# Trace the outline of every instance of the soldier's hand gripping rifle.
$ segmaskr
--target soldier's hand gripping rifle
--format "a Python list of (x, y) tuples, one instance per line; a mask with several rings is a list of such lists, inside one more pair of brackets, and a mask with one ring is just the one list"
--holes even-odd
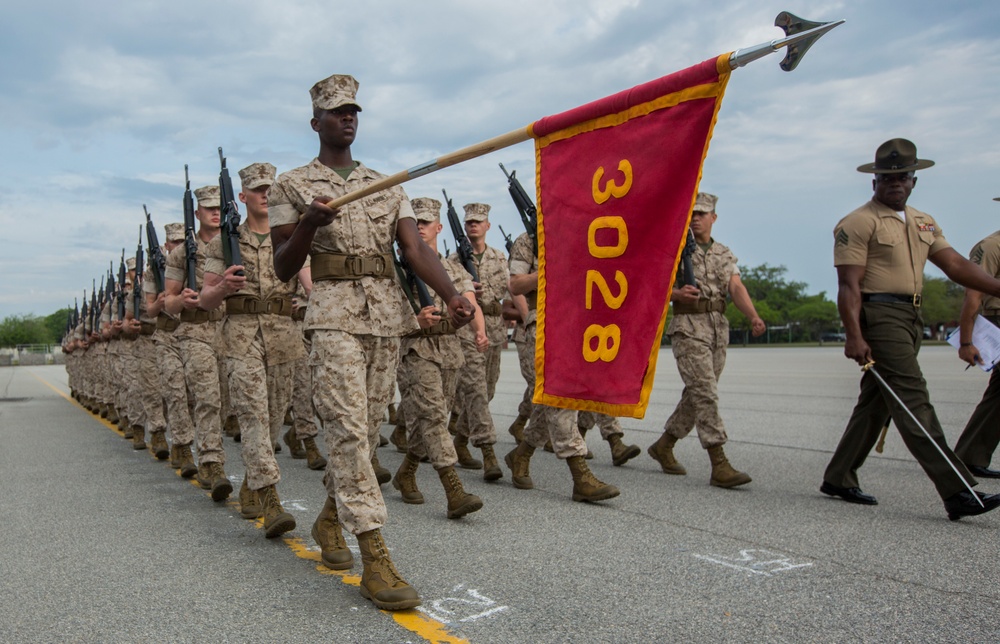
[(119, 269), (119, 283), (117, 293), (117, 310), (118, 320), (124, 322), (126, 310), (126, 305), (124, 296), (125, 294), (126, 268), (124, 258), (125, 251), (123, 247)]
[(195, 236), (195, 219), (193, 199), (188, 176), (188, 166), (185, 164), (185, 181), (186, 185), (183, 199), (184, 221), (185, 248), (186, 270), (187, 280), (186, 287), (191, 290), (197, 290), (197, 283), (196, 274), (198, 245)]
[(693, 233), (689, 227), (687, 238), (681, 256), (682, 264), (681, 268), (682, 274), (678, 280), (683, 285), (697, 286), (694, 274), (692, 257), (697, 243)]
[[(240, 215), (237, 207), (231, 179), (226, 164), (226, 160), (223, 154), (223, 150), (220, 146), (218, 149), (221, 167), (219, 178), (221, 205), (221, 217), (220, 226), (224, 260), (227, 268), (236, 265), (241, 265), (242, 261), (239, 246), (239, 233), (237, 229), (240, 222)], [(235, 274), (241, 276), (245, 274), (243, 270), (238, 270)]]
[(474, 260), (472, 248), (468, 238), (464, 232), (463, 226), (454, 207), (452, 200), (448, 198), (445, 190), (442, 190), (447, 206), (447, 215), (449, 222), (456, 244), (456, 252), (463, 266), (472, 277), (473, 281), (479, 282), (478, 272)]
[(142, 291), (141, 286), (144, 267), (144, 258), (142, 242), (142, 227), (140, 224), (138, 242), (135, 259), (136, 271), (133, 286), (133, 315), (134, 319), (139, 320), (140, 314)]
[[(151, 220), (150, 214), (144, 204), (143, 206), (146, 217), (146, 225), (147, 247), (149, 248), (150, 262), (150, 268), (154, 279), (157, 295), (165, 290), (165, 257), (159, 244), (156, 230)], [(188, 183), (188, 191), (185, 196), (185, 200), (190, 197)], [(185, 222), (187, 218), (186, 215), (186, 203), (185, 206)], [(185, 167), (185, 173), (187, 173), (186, 166)], [(193, 208), (192, 210), (192, 220), (193, 218)], [(137, 267), (141, 265), (137, 263)]]
[(533, 202), (516, 177), (516, 170), (512, 172), (508, 173), (502, 163), (499, 166), (507, 178), (508, 182), (508, 190), (520, 215), (526, 231), (532, 241), (535, 255), (537, 256), (538, 252), (537, 231), (537, 212)]
[[(398, 276), (409, 301), (413, 309), (415, 314), (419, 314), (420, 310), (429, 306), (433, 306), (434, 303), (426, 285), (416, 274), (408, 263), (400, 249), (392, 255)], [(413, 292), (416, 291), (419, 302), (414, 299)]]
[(511, 236), (505, 233), (501, 225), (499, 229), (505, 240), (505, 244), (506, 250), (509, 256), (513, 246), (513, 242)]

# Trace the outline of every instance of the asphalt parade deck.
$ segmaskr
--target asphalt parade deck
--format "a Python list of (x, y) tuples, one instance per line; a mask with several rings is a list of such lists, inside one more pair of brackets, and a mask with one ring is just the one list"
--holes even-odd
[[(595, 475), (622, 488), (621, 497), (596, 505), (573, 503), (568, 467), (540, 449), (532, 460), (533, 491), (513, 489), (508, 469), (497, 484), (482, 482), (481, 472), (459, 470), (466, 489), (483, 497), (484, 509), (459, 521), (446, 520), (444, 493), (431, 466), (421, 466), (417, 480), (428, 502), (421, 506), (406, 506), (389, 484), (383, 488), (390, 515), (385, 537), (401, 574), (421, 593), (423, 607), (399, 614), (381, 612), (359, 596), (359, 558), (348, 575), (324, 570), (308, 531), (325, 498), (320, 474), (284, 451), (278, 457), (283, 477), (278, 493), (299, 524), (285, 539), (266, 540), (257, 523), (241, 519), (234, 501), (220, 504), (145, 451), (137, 452), (108, 425), (69, 399), (65, 372), (61, 366), (0, 368), (0, 517), (0, 641), (479, 642), (813, 641), (997, 641), (1000, 637), (1000, 567), (997, 562), (1000, 512), (950, 523), (932, 485), (891, 429), (884, 454), (872, 454), (861, 473), (862, 487), (880, 501), (875, 507), (853, 505), (819, 494), (820, 478), (856, 399), (859, 371), (836, 347), (732, 350), (721, 384), (721, 410), (731, 439), (725, 450), (734, 466), (754, 476), (747, 487), (728, 491), (708, 486), (710, 465), (694, 434), (679, 443), (676, 452), (689, 475), (668, 476), (645, 454), (679, 397), (681, 385), (668, 349), (661, 357), (652, 403), (644, 420), (622, 419), (626, 442), (638, 444), (644, 453), (623, 467), (614, 467), (596, 428), (588, 436)], [(985, 373), (964, 369), (950, 347), (925, 347), (921, 360), (935, 406), (952, 445), (986, 385)], [(498, 456), (514, 447), (508, 428), (524, 386), (512, 351), (505, 353), (493, 410), (499, 434)], [(227, 473), (237, 488), (244, 474), (238, 444), (226, 439)], [(391, 445), (379, 450), (380, 462), (394, 472), (402, 458)], [(1000, 493), (1000, 480), (982, 480), (978, 490)]]

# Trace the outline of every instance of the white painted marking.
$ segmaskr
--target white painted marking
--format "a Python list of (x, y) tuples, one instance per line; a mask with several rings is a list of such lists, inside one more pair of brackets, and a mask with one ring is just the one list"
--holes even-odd
[(728, 557), (720, 555), (707, 555), (693, 554), (697, 558), (720, 565), (752, 574), (769, 577), (776, 573), (802, 568), (811, 567), (813, 563), (794, 563), (789, 558), (776, 553), (761, 549), (745, 549), (739, 551), (739, 555)]
[(459, 584), (452, 589), (451, 593), (465, 593), (439, 599), (435, 599), (417, 609), (433, 619), (444, 624), (459, 622), (470, 622), (495, 615), (501, 612), (508, 610), (508, 606), (498, 605), (497, 602), (483, 595), (475, 589), (466, 589), (464, 584)]
[(285, 508), (301, 512), (307, 512), (308, 508), (303, 500), (286, 500), (281, 503)]

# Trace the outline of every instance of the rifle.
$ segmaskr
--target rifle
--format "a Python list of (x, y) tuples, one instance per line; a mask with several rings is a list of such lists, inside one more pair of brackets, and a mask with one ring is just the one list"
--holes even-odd
[(83, 304), (81, 308), (81, 316), (83, 323), (83, 330), (85, 339), (89, 339), (88, 325), (90, 321), (90, 317), (86, 293), (85, 288), (83, 291)]
[(138, 242), (135, 259), (136, 273), (133, 282), (133, 317), (139, 320), (140, 314), (142, 292), (141, 285), (141, 280), (144, 264), (144, 257), (142, 243), (142, 227), (140, 224)]
[(445, 190), (442, 190), (447, 206), (447, 214), (450, 225), (456, 244), (456, 252), (462, 264), (472, 277), (474, 282), (479, 282), (478, 272), (473, 257), (473, 250), (467, 236), (465, 235), (462, 223), (460, 221), (451, 199), (448, 198)]
[(119, 287), (117, 293), (117, 312), (119, 321), (124, 322), (125, 318), (126, 308), (124, 296), (124, 290), (126, 278), (126, 269), (124, 259), (125, 251), (123, 247), (122, 251), (121, 260), (119, 268)]
[[(435, 305), (430, 295), (426, 285), (415, 273), (400, 250), (393, 254), (394, 262), (399, 277), (415, 314), (420, 312), (420, 309)], [(413, 295), (415, 289), (419, 302), (415, 301)]]
[[(239, 232), (237, 228), (240, 222), (240, 216), (236, 202), (231, 179), (226, 164), (226, 160), (223, 154), (223, 150), (220, 146), (218, 149), (221, 166), (219, 181), (221, 205), (221, 238), (224, 258), (227, 267), (242, 264), (239, 246)], [(245, 274), (243, 270), (239, 270), (235, 274), (241, 276)]]
[(510, 254), (513, 246), (513, 242), (510, 235), (506, 234), (502, 227), (503, 226), (499, 226), (500, 231), (505, 239), (505, 246), (508, 254)]
[(72, 324), (74, 329), (79, 323), (80, 316), (80, 312), (77, 298), (74, 296), (74, 310), (72, 316)]
[(682, 263), (682, 274), (678, 281), (685, 285), (696, 286), (692, 258), (696, 242), (693, 232), (689, 228), (687, 238), (681, 255)]
[[(92, 280), (91, 302), (90, 311), (90, 332), (94, 333), (98, 332), (97, 326), (94, 322), (99, 321), (99, 314), (96, 313), (98, 306), (96, 291), (96, 280)], [(95, 315), (97, 319), (95, 321)], [(103, 287), (103, 280), (102, 285)]]
[(449, 248), (446, 240), (443, 240), (444, 246), (444, 257), (446, 258), (450, 256), (450, 250)]
[(198, 247), (195, 235), (195, 219), (193, 199), (188, 176), (188, 167), (185, 163), (185, 181), (186, 185), (183, 200), (184, 219), (187, 286), (190, 290), (197, 290), (196, 268), (197, 264), (197, 251)]
[(526, 231), (532, 241), (535, 255), (537, 256), (538, 252), (537, 231), (537, 211), (531, 199), (516, 177), (516, 170), (508, 173), (501, 162), (500, 167), (504, 173), (508, 181), (508, 190), (520, 215)]
[[(155, 282), (157, 295), (165, 290), (165, 264), (166, 260), (159, 243), (155, 227), (151, 221), (150, 215), (144, 203), (143, 207), (146, 217), (146, 227), (147, 245), (149, 249), (150, 259), (150, 268)], [(185, 196), (185, 200), (190, 198), (188, 183), (188, 189)], [(187, 205), (185, 202), (185, 222), (187, 219)], [(137, 272), (139, 265), (137, 262)], [(185, 165), (185, 173), (187, 172)]]

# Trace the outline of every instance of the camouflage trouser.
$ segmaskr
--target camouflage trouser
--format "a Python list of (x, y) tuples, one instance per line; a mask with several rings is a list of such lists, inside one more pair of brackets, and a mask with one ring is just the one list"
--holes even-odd
[(230, 395), (227, 374), (227, 366), (226, 359), (220, 352), (217, 353), (218, 365), (218, 371), (220, 378), (219, 386), (220, 402), (220, 418), (223, 423), (231, 416), (237, 415), (230, 405)]
[(155, 346), (160, 390), (166, 403), (166, 414), (172, 445), (184, 445), (192, 443), (194, 436), (194, 428), (188, 403), (188, 394), (184, 374), (183, 362), (180, 349), (180, 341), (165, 331), (159, 330), (153, 335)]
[(195, 338), (180, 338), (179, 341), (186, 385), (195, 402), (192, 418), (195, 427), (196, 447), (199, 463), (225, 462), (220, 414), (220, 396), (217, 352), (212, 344)]
[(458, 383), (455, 398), (455, 406), (460, 410), (456, 426), (458, 435), (468, 436), (472, 445), (477, 447), (496, 444), (496, 432), (489, 405), (495, 391), (495, 380), (490, 384), (490, 371), (491, 363), (496, 363), (498, 375), (500, 346), (492, 346), (484, 353), (479, 353), (474, 344), (463, 339), (461, 343), (466, 365), (458, 372)]
[(586, 411), (579, 411), (577, 423), (580, 430), (589, 430), (593, 428), (595, 424), (598, 425), (602, 439), (607, 440), (609, 436), (617, 434), (622, 435), (623, 431), (617, 418), (602, 413)]
[(531, 355), (526, 353), (526, 342), (522, 341), (516, 343), (517, 350), (521, 374), (527, 384), (518, 407), (518, 415), (526, 418), (530, 417), (533, 405), (532, 401), (534, 390), (534, 364), (533, 343)]
[[(292, 397), (291, 406), (293, 411), (295, 435), (300, 440), (307, 438), (315, 438), (318, 434), (318, 429), (315, 421), (312, 400), (312, 378), (308, 359), (307, 357), (292, 363), (293, 376)], [(307, 356), (311, 349), (311, 343), (305, 339), (305, 345)]]
[[(554, 452), (558, 458), (565, 459), (575, 456), (586, 456), (588, 450), (585, 442), (579, 432), (576, 421), (578, 416), (576, 411), (534, 403), (528, 423), (524, 431), (524, 440), (533, 447), (542, 448), (547, 440), (551, 441)], [(529, 388), (534, 391), (535, 381), (534, 363), (535, 347), (535, 324), (531, 323), (526, 329), (525, 351), (521, 355), (521, 371), (524, 376), (528, 370), (524, 356), (531, 356)]]
[(122, 395), (121, 403), (125, 407), (118, 407), (119, 411), (125, 409), (131, 424), (145, 427), (147, 422), (145, 411), (142, 402), (139, 384), (137, 380), (139, 369), (135, 349), (138, 339), (133, 340), (120, 340), (124, 343), (119, 354), (120, 370), (120, 391)]
[(284, 414), (291, 400), (292, 376), (292, 363), (266, 366), (263, 340), (259, 331), (243, 358), (226, 358), (231, 408), (239, 420), (241, 431), (242, 458), (245, 466), (248, 487), (254, 491), (280, 482), (280, 470), (273, 451), (273, 445), (276, 441), (283, 423)]
[(382, 527), (388, 518), (385, 504), (371, 464), (371, 459), (378, 444), (378, 433), (395, 381), (400, 341), (398, 337), (380, 337), (368, 335), (355, 335), (341, 331), (318, 329), (312, 331), (312, 346), (309, 359), (313, 378), (313, 406), (323, 426), (329, 456), (324, 481), (329, 496), (335, 499), (340, 521), (347, 530), (355, 535)]
[(723, 444), (728, 440), (718, 409), (718, 395), (717, 382), (724, 368), (726, 359), (726, 346), (722, 344), (678, 334), (671, 336), (672, 349), (681, 378), (685, 385), (681, 398), (672, 414), (663, 426), (666, 433), (678, 439), (686, 437), (696, 425), (701, 444), (705, 449)]
[(401, 389), (407, 402), (407, 422), (406, 429), (408, 450), (419, 457), (427, 456), (434, 467), (439, 470), (453, 465), (458, 461), (455, 447), (447, 428), (449, 411), (453, 403), (457, 382), (457, 369), (442, 369), (439, 364), (421, 358), (412, 351), (403, 356), (400, 367)]
[(133, 377), (138, 389), (138, 396), (140, 400), (148, 430), (153, 433), (163, 431), (166, 426), (163, 410), (163, 398), (161, 394), (159, 373), (157, 367), (157, 351), (153, 336), (140, 336), (133, 343), (135, 369), (133, 371)]

